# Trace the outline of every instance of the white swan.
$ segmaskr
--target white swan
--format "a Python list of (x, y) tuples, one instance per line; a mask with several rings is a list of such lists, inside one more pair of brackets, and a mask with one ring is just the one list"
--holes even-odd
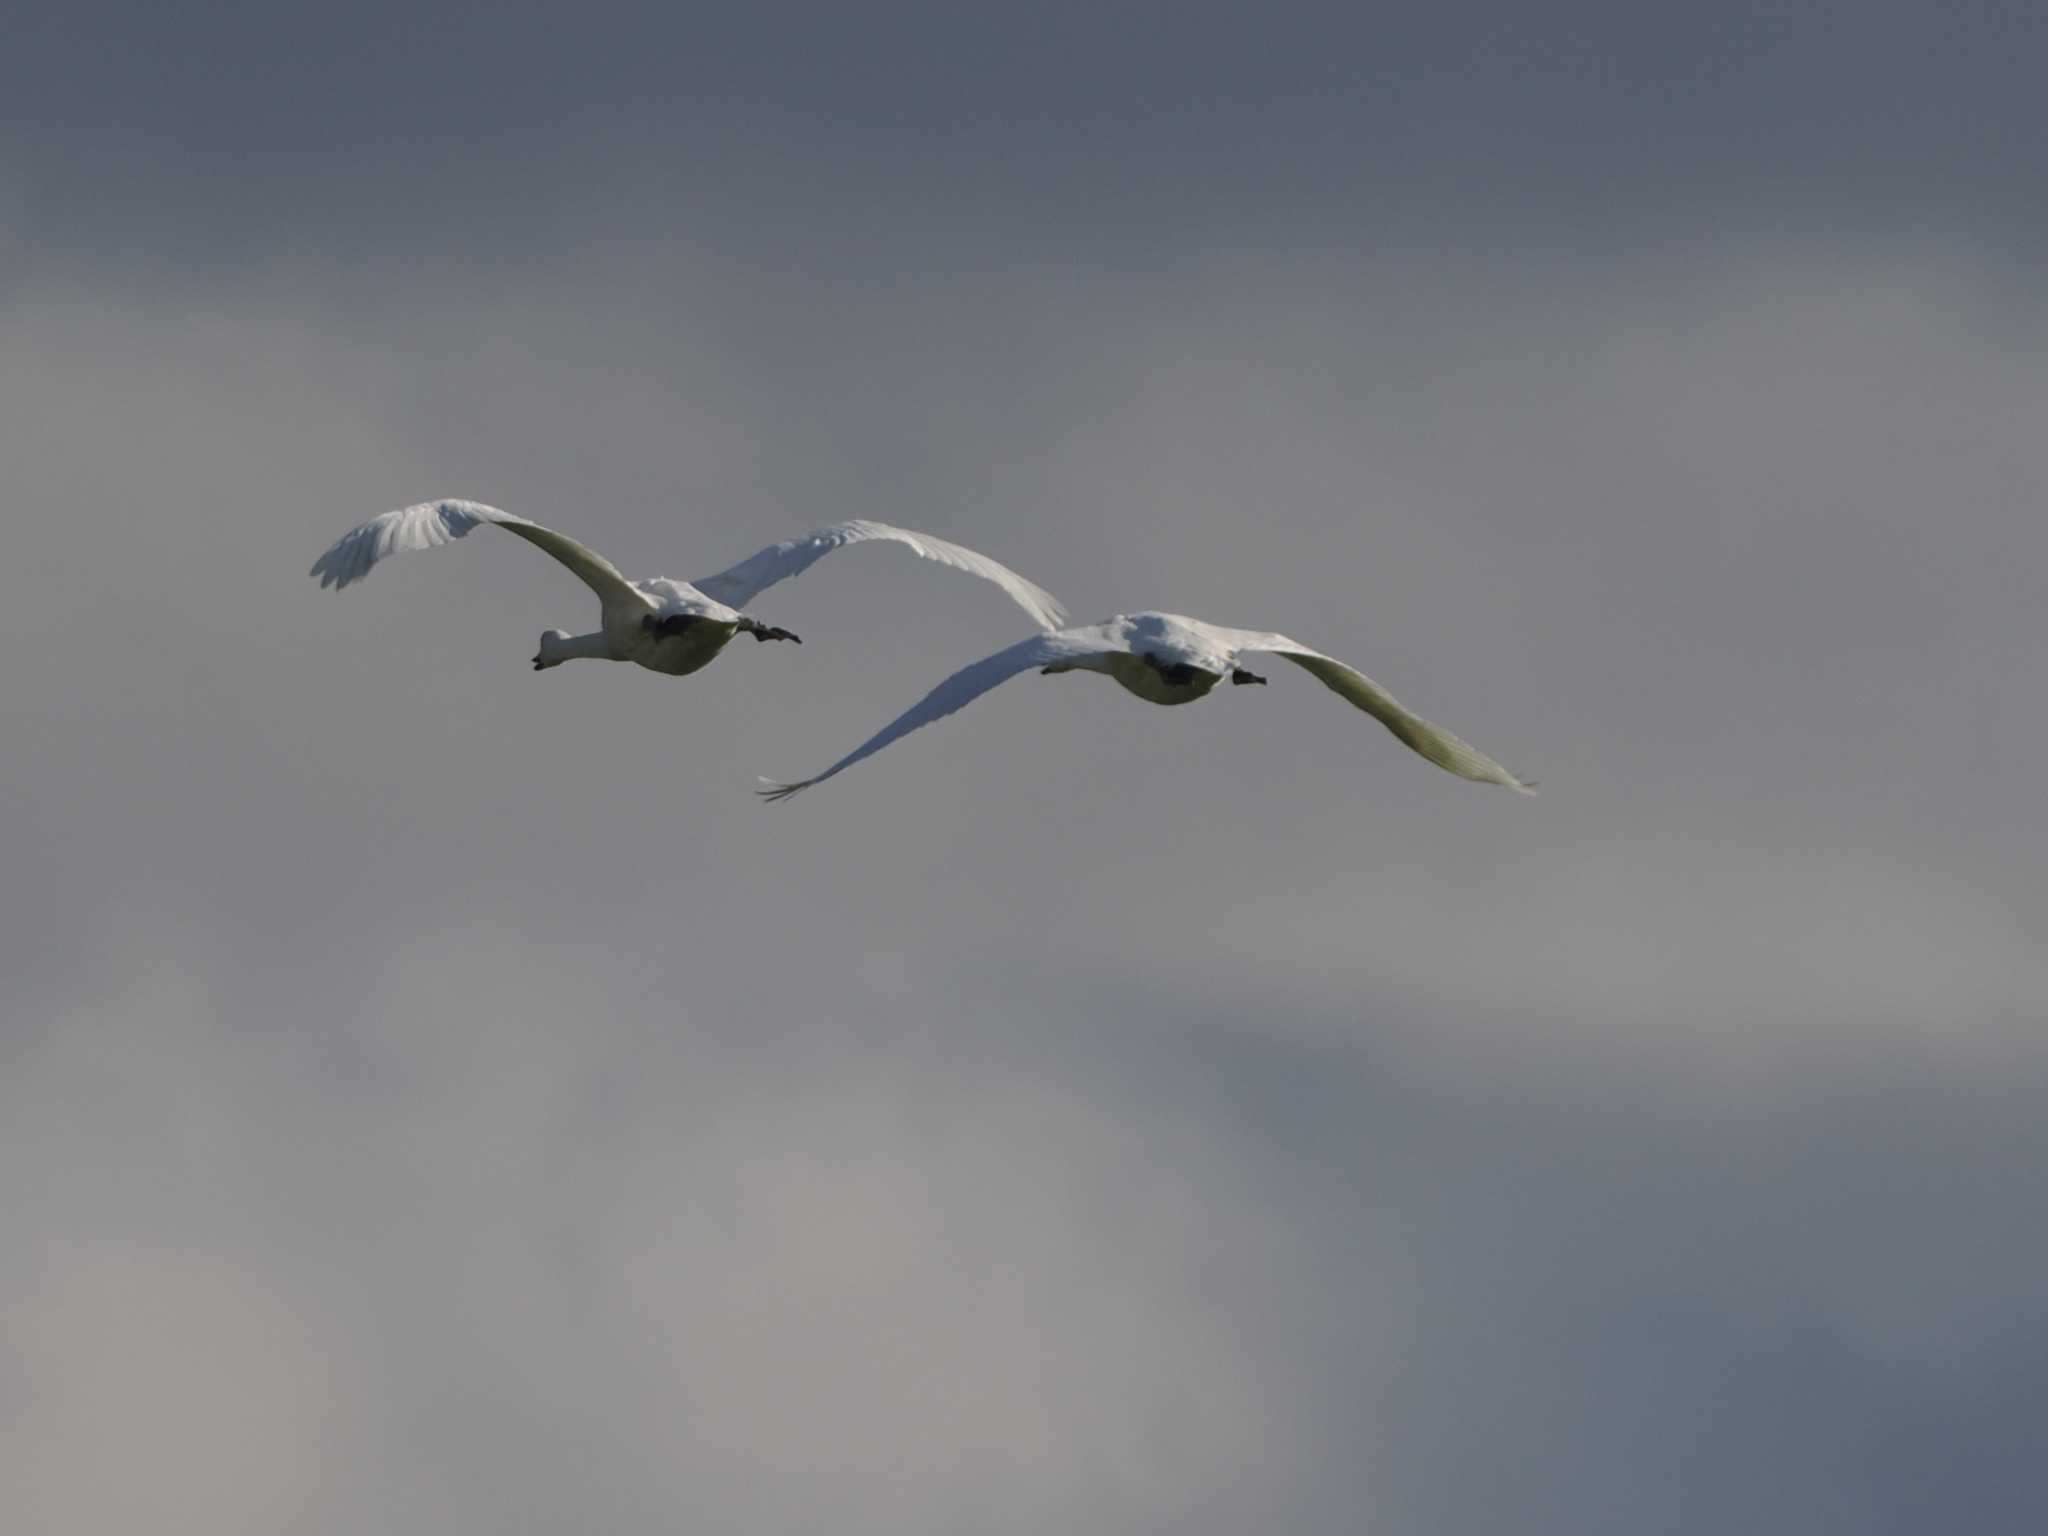
[(1178, 615), (1150, 611), (1038, 635), (996, 653), (955, 673), (868, 741), (814, 777), (793, 784), (765, 780), (758, 794), (779, 801), (833, 776), (916, 729), (951, 714), (1008, 679), (1033, 668), (1047, 674), (1083, 670), (1105, 673), (1142, 700), (1163, 705), (1183, 704), (1204, 697), (1226, 676), (1235, 684), (1263, 683), (1267, 680), (1236, 665), (1241, 652), (1275, 653), (1306, 669), (1334, 691), (1378, 720), (1422, 757), (1458, 776), (1534, 794), (1534, 788), (1454, 735), (1411, 713), (1369, 677), (1284, 635), (1223, 628)]
[(687, 675), (707, 665), (738, 632), (751, 633), (758, 641), (799, 638), (787, 630), (766, 625), (739, 610), (761, 590), (807, 569), (827, 552), (855, 543), (880, 540), (900, 543), (925, 558), (978, 576), (997, 584), (1045, 630), (1054, 630), (1065, 618), (1064, 610), (1048, 593), (987, 556), (930, 535), (865, 520), (849, 521), (768, 547), (720, 574), (689, 583), (665, 578), (630, 583), (610, 562), (573, 539), (517, 515), (465, 500), (440, 500), (384, 513), (343, 536), (314, 563), (310, 572), (325, 587), (345, 588), (390, 554), (443, 545), (486, 523), (499, 526), (544, 550), (576, 574), (601, 599), (602, 627), (575, 637), (557, 629), (544, 632), (532, 664), (536, 672), (579, 657), (629, 661), (666, 675)]

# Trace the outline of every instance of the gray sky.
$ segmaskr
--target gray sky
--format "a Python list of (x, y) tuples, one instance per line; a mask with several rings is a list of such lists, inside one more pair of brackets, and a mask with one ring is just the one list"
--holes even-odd
[[(2037, 1180), (2048, 1153), (2048, 964), (2040, 944), (2048, 384), (2039, 19), (2032, 8), (1469, 6), (1413, 13), (1211, 6), (395, 8), (98, 7), (29, 14), (0, 51), (0, 642), (0, 1501), (11, 1530), (1008, 1532), (2037, 1531), (2047, 1516), (2048, 1252)], [(1300, 635), (1545, 784), (1533, 803), (1437, 774), (1303, 675), (1180, 710), (1144, 709), (1099, 678), (1026, 679), (784, 808), (755, 805), (752, 776), (815, 772), (954, 668), (1022, 633), (999, 596), (881, 549), (849, 551), (754, 605), (808, 644), (739, 649), (697, 677), (526, 666), (539, 629), (587, 625), (585, 590), (529, 549), (489, 532), (323, 595), (304, 568), (364, 516), (436, 494), (485, 498), (583, 536), (635, 575), (696, 576), (820, 522), (878, 516), (967, 541), (1046, 583), (1085, 621), (1152, 605)]]

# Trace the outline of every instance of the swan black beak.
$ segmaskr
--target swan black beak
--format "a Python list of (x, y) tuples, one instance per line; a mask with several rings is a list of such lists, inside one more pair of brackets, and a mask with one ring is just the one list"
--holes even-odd
[(1264, 685), (1268, 681), (1264, 677), (1241, 668), (1232, 670), (1230, 681), (1235, 685), (1242, 685), (1253, 684)]

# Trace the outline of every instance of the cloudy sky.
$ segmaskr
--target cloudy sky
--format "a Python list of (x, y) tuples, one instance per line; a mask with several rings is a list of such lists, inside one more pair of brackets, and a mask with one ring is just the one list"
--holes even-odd
[[(0, 500), (0, 1505), (10, 1530), (1354, 1533), (2028, 1531), (2048, 1521), (2047, 953), (2041, 947), (2048, 555), (2048, 26), (2033, 7), (1670, 5), (397, 6), (28, 5), (0, 45)], [(815, 772), (958, 665), (1020, 637), (1019, 615), (985, 588), (882, 549), (848, 551), (754, 604), (808, 643), (739, 648), (689, 680), (594, 665), (531, 673), (537, 631), (588, 626), (588, 593), (533, 550), (488, 531), (334, 596), (304, 577), (314, 555), (367, 515), (439, 494), (478, 497), (564, 527), (638, 575), (702, 576), (772, 540), (851, 515), (909, 523), (980, 547), (1053, 588), (1083, 621), (1153, 605), (1300, 635), (1545, 785), (1533, 802), (1441, 775), (1300, 673), (1167, 712), (1090, 677), (1029, 678), (785, 807), (756, 804), (752, 777)]]

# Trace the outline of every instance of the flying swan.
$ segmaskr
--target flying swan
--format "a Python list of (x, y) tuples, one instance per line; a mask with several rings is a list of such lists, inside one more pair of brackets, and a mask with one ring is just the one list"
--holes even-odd
[(343, 536), (314, 563), (309, 574), (337, 590), (363, 578), (375, 564), (394, 553), (443, 545), (485, 524), (500, 526), (555, 557), (596, 593), (601, 603), (602, 628), (579, 636), (552, 629), (543, 633), (532, 664), (536, 672), (579, 657), (629, 661), (657, 672), (681, 677), (705, 667), (737, 633), (750, 633), (758, 641), (800, 639), (788, 630), (767, 625), (740, 610), (760, 591), (802, 572), (832, 550), (869, 540), (901, 543), (921, 557), (995, 582), (1046, 631), (1063, 623), (1065, 611), (1047, 592), (987, 556), (930, 535), (871, 521), (852, 520), (771, 546), (719, 574), (690, 583), (663, 578), (631, 583), (606, 559), (571, 538), (519, 516), (473, 501), (440, 499), (384, 513)]
[(1305, 669), (1346, 700), (1375, 717), (1418, 754), (1452, 774), (1530, 794), (1535, 788), (1452, 734), (1410, 712), (1380, 685), (1348, 666), (1280, 634), (1223, 628), (1172, 613), (1146, 612), (1036, 635), (958, 671), (858, 748), (810, 779), (788, 784), (765, 780), (758, 794), (777, 802), (835, 775), (918, 728), (949, 715), (1010, 678), (1033, 668), (1048, 675), (1080, 670), (1106, 673), (1126, 690), (1151, 703), (1172, 706), (1202, 698), (1226, 677), (1234, 684), (1263, 684), (1266, 679), (1237, 665), (1242, 652), (1275, 653)]

